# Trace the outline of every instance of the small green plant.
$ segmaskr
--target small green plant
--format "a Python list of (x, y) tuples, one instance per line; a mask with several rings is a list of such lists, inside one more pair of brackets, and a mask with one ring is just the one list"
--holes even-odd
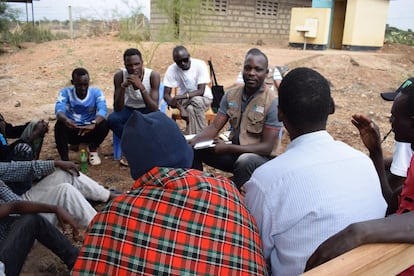
[(414, 46), (414, 33), (410, 30), (406, 31), (393, 27), (389, 27), (391, 26), (387, 25), (385, 33), (385, 41), (391, 43), (396, 43)]

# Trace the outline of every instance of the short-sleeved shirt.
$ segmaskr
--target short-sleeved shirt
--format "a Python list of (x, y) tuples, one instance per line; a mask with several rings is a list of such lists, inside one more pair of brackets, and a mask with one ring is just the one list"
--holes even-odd
[(242, 198), (234, 184), (226, 178), (191, 169), (177, 169), (156, 167), (137, 179), (131, 192), (117, 197), (95, 216), (87, 231), (79, 257), (72, 271), (73, 275), (88, 274), (127, 275), (133, 274), (158, 275), (267, 275), (266, 266), (263, 258), (260, 239), (254, 220), (244, 205)]
[(213, 99), (212, 93), (210, 88), (208, 85), (210, 82), (210, 77), (207, 66), (205, 62), (199, 59), (191, 58), (191, 67), (187, 70), (183, 70), (174, 63), (169, 66), (165, 74), (163, 82), (164, 86), (172, 88), (178, 87), (178, 91), (177, 95), (182, 95), (188, 92), (196, 90), (199, 84), (206, 84), (205, 89), (203, 96), (209, 99)]
[(411, 143), (407, 143), (395, 141), (394, 148), (393, 158), (390, 169), (391, 173), (398, 176), (403, 177), (407, 177), (407, 173), (411, 158), (413, 155), (413, 151), (411, 148)]
[(66, 87), (59, 92), (55, 106), (55, 112), (56, 116), (59, 112), (62, 112), (70, 119), (76, 123), (76, 125), (87, 125), (91, 124), (93, 120), (95, 120), (96, 116), (106, 117), (107, 113), (107, 109), (105, 97), (103, 93), (99, 88), (89, 87), (86, 97), (83, 100), (77, 97), (75, 87)]

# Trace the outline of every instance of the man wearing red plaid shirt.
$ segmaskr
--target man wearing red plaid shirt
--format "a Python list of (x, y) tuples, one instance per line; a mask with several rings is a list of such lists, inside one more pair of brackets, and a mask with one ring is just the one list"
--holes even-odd
[(143, 114), (135, 111), (125, 127), (122, 142), (122, 149), (129, 163), (132, 177), (136, 180), (130, 193), (117, 197), (95, 216), (87, 231), (82, 249), (73, 270), (73, 274), (116, 275), (138, 274), (157, 275), (267, 275), (266, 266), (263, 256), (261, 241), (253, 218), (247, 210), (236, 186), (226, 178), (214, 175), (189, 168), (193, 159), (193, 151), (184, 138), (176, 124), (162, 112)]

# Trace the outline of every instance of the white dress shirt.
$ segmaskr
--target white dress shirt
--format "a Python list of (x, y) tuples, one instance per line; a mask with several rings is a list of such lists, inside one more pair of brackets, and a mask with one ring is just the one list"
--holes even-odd
[(273, 275), (297, 275), (302, 273), (309, 257), (320, 244), (329, 237), (354, 222), (384, 217), (387, 206), (381, 192), (380, 182), (373, 164), (367, 155), (341, 142), (335, 140), (325, 131), (319, 131), (300, 136), (293, 140), (284, 153), (255, 170), (250, 180), (245, 184), (246, 192), (245, 202), (248, 208), (256, 219), (263, 243), (265, 258), (270, 262)]

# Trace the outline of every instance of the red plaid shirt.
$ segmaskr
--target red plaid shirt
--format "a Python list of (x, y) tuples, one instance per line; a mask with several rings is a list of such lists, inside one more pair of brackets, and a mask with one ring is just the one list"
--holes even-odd
[(244, 205), (237, 189), (228, 179), (192, 169), (176, 169), (155, 167), (136, 181), (131, 192), (116, 198), (95, 216), (88, 229), (80, 255), (73, 269), (73, 274), (118, 275), (136, 274), (151, 275), (267, 275), (266, 264), (263, 255), (261, 241), (254, 220)]

